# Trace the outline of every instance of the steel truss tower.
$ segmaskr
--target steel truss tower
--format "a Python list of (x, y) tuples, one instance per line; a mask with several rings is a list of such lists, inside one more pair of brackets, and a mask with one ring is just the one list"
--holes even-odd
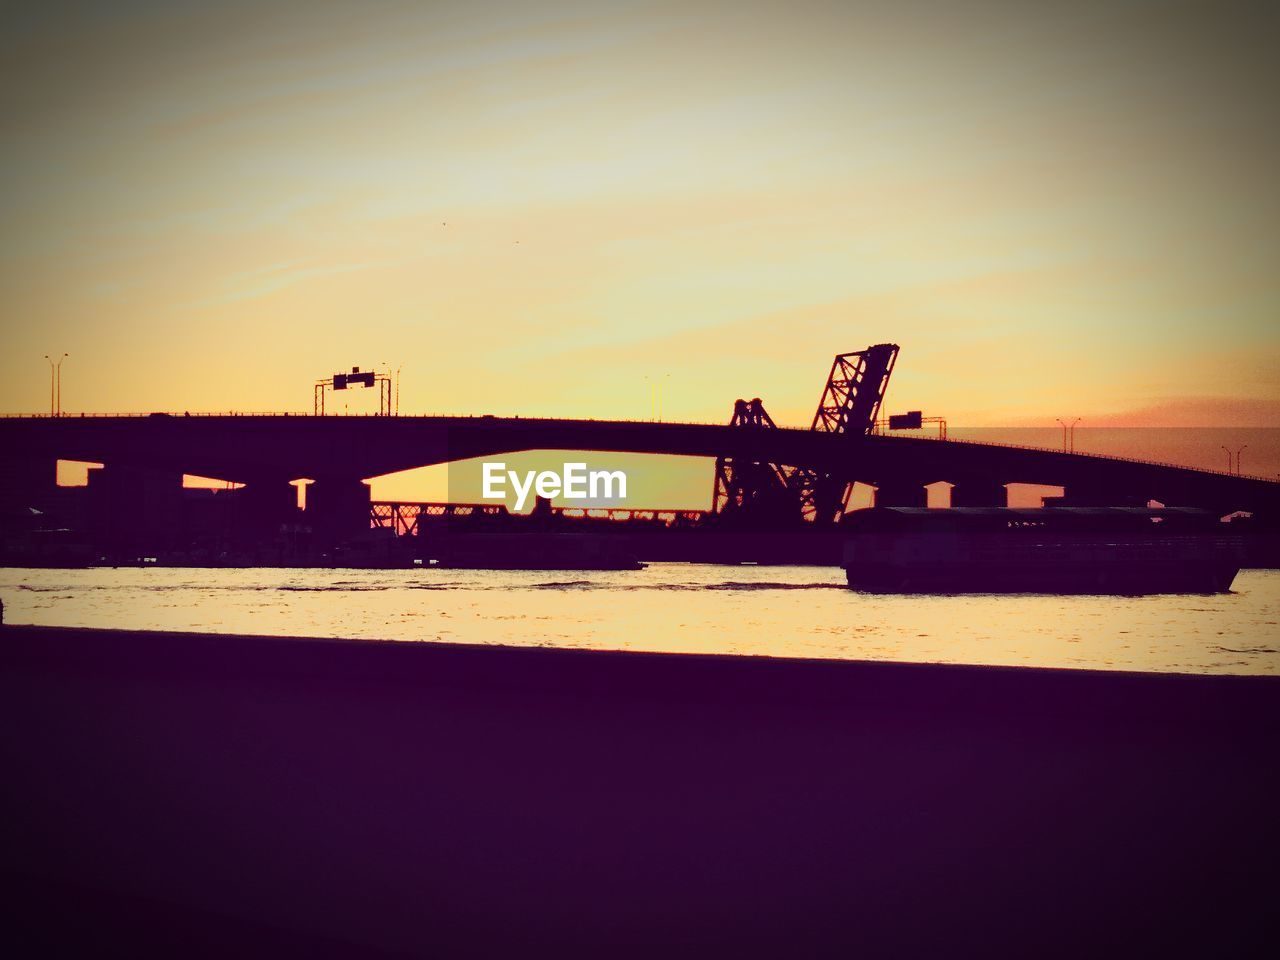
[[(897, 344), (877, 344), (860, 351), (836, 355), (811, 426), (810, 430), (850, 436), (866, 436), (874, 427), (899, 350)], [(806, 520), (823, 525), (838, 523), (843, 516), (852, 486), (850, 479), (821, 473), (808, 469), (795, 468), (790, 471), (790, 486), (800, 501), (801, 512)]]
[[(747, 460), (722, 455), (716, 462), (712, 512), (731, 524), (739, 521), (756, 525), (789, 525), (800, 519), (795, 500), (788, 486), (788, 476), (783, 468), (775, 464)], [(747, 430), (776, 429), (775, 424), (758, 397), (748, 401), (737, 399), (729, 425)]]
[[(822, 525), (838, 524), (844, 512), (852, 486), (851, 479), (806, 468), (770, 463), (745, 462), (731, 456), (717, 459), (713, 511), (721, 516), (751, 516), (753, 522), (792, 522), (802, 520)], [(864, 350), (836, 355), (810, 430), (854, 437), (864, 436), (873, 430), (899, 350), (896, 344), (876, 344)], [(738, 399), (730, 425), (745, 429), (769, 429), (775, 426), (758, 397), (749, 402)]]

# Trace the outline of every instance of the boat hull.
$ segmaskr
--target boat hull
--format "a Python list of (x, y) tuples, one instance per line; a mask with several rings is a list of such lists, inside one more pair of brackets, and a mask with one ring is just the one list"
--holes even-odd
[(850, 588), (878, 592), (1114, 594), (1201, 593), (1228, 592), (1243, 562), (1242, 550), (1237, 538), (1209, 536), (1146, 537), (1105, 534), (1057, 535), (931, 533), (867, 534), (853, 537), (845, 543), (843, 564)]
[(846, 567), (847, 582), (852, 589), (883, 593), (1028, 593), (1133, 595), (1167, 593), (1227, 593), (1240, 567), (1230, 562), (1192, 562), (1091, 564), (1043, 561), (1035, 562), (923, 562), (904, 564), (878, 563), (853, 564)]

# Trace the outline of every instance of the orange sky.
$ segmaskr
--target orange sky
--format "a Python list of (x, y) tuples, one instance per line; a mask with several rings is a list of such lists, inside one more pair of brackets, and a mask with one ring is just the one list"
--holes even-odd
[[(649, 377), (662, 378), (668, 419), (726, 420), (736, 397), (762, 396), (778, 422), (807, 425), (833, 353), (889, 339), (904, 346), (888, 406), (944, 415), (957, 425), (1044, 424), (1069, 414), (1099, 424), (1275, 425), (1280, 407), (1280, 158), (1274, 116), (1276, 18), (1249, 5), (942, 3), (596, 3), (55, 3), (7, 13), (0, 69), (3, 231), (0, 235), (0, 410), (47, 410), (47, 353), (67, 352), (62, 403), (67, 410), (308, 410), (313, 380), (352, 365), (402, 367), (402, 411), (649, 417)], [(377, 400), (350, 394), (352, 412)]]

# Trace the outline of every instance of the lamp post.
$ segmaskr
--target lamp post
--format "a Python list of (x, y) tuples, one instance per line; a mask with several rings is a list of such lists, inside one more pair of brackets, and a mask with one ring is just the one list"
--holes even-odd
[(1072, 419), (1070, 425), (1060, 418), (1056, 419), (1063, 429), (1063, 453), (1074, 453), (1074, 431), (1076, 424), (1081, 420), (1080, 416)]
[(1237, 448), (1235, 455), (1235, 474), (1239, 477), (1241, 474), (1241, 460), (1240, 456), (1242, 451), (1247, 448), (1247, 444)]
[(651, 422), (660, 422), (663, 418), (663, 390), (665, 383), (670, 377), (671, 373), (665, 373), (658, 376), (643, 375), (643, 379), (649, 386), (651, 406), (650, 417)]
[(60, 392), (61, 366), (64, 360), (70, 356), (65, 352), (56, 361), (47, 354), (44, 358), (49, 362), (51, 371), (50, 416), (60, 416), (61, 412)]
[(1233, 452), (1224, 445), (1220, 445), (1220, 448), (1224, 450), (1228, 457), (1228, 474), (1231, 475), (1237, 472), (1233, 458)]

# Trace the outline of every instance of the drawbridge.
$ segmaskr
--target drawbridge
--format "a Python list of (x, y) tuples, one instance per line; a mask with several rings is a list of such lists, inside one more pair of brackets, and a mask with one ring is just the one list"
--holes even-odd
[[(852, 480), (813, 469), (722, 455), (716, 462), (713, 512), (727, 525), (747, 522), (754, 526), (787, 526), (801, 521), (824, 526), (837, 524), (844, 514), (852, 488)], [(877, 344), (860, 351), (836, 355), (810, 427), (811, 431), (852, 437), (867, 435), (874, 429), (899, 349), (897, 344)], [(754, 431), (777, 429), (759, 397), (749, 401), (737, 399), (729, 426)]]

